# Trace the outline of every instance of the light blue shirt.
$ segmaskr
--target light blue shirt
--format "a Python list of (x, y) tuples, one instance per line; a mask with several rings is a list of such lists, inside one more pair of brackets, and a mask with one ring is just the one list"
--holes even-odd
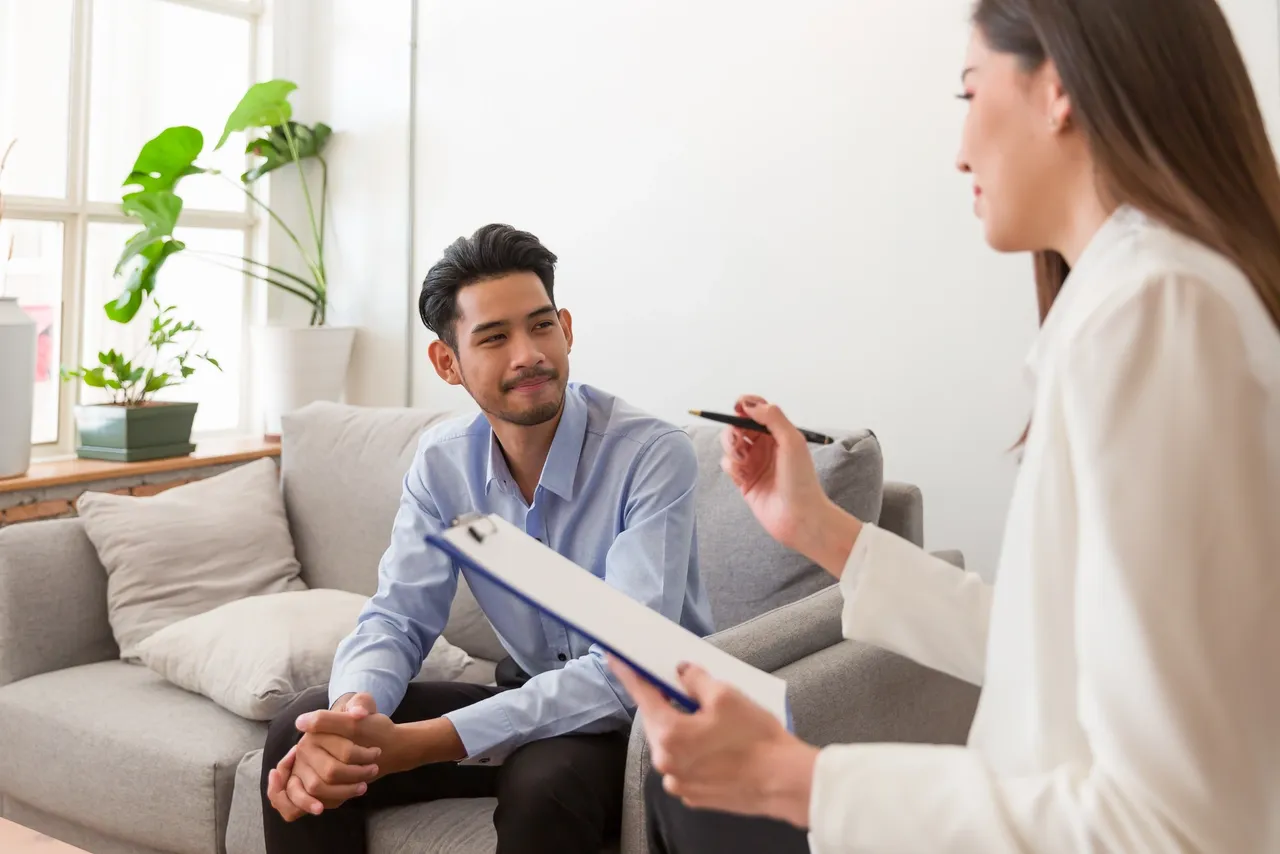
[(629, 728), (634, 706), (607, 668), (602, 650), (478, 574), (461, 567), (423, 540), (468, 512), (496, 513), (619, 590), (701, 636), (711, 633), (710, 611), (698, 574), (695, 521), (696, 456), (689, 435), (595, 388), (571, 383), (567, 388), (564, 409), (531, 504), (524, 501), (485, 416), (452, 420), (425, 433), (405, 479), (390, 545), (380, 562), (378, 591), (363, 609), (356, 630), (340, 644), (329, 686), (331, 704), (348, 692), (370, 692), (382, 713), (393, 712), (447, 622), (460, 570), (511, 657), (531, 676), (526, 684), (447, 715), (467, 749), (467, 763), (498, 763), (524, 743), (568, 733), (601, 733)]

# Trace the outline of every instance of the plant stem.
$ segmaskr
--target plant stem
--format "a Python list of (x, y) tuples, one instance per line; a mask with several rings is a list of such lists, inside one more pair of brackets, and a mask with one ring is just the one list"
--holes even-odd
[(298, 146), (290, 128), (289, 121), (284, 121), (281, 126), (289, 146), (291, 157), (297, 167), (307, 209), (310, 223), (317, 251), (318, 283), (323, 291), (320, 297), (324, 297), (323, 290), (328, 288), (325, 276), (323, 253), (323, 244), (318, 227), (311, 195), (304, 167), (301, 161)]
[(222, 174), (218, 173), (227, 182), (241, 190), (251, 200), (265, 210), (282, 229), (291, 240), (313, 275), (317, 280), (317, 284), (323, 283), (323, 271), (316, 266), (310, 259), (297, 236), (289, 227), (278, 214), (244, 185)]
[(213, 256), (233, 259), (265, 269), (285, 277), (315, 293), (315, 288), (314, 284), (292, 273), (282, 269), (244, 256), (211, 250), (188, 249), (197, 256)]
[(205, 262), (236, 271), (279, 288), (302, 299), (314, 307), (318, 305), (318, 297), (314, 294), (310, 294), (279, 281), (250, 270), (239, 267), (209, 258), (204, 258)]
[(328, 174), (327, 161), (317, 153), (316, 157), (321, 166), (322, 174), (322, 182), (320, 204), (319, 250), (318, 255), (323, 267), (324, 245), (326, 234), (327, 196)]

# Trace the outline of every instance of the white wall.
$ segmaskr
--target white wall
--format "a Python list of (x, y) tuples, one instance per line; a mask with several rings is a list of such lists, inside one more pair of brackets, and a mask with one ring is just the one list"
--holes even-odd
[[(925, 489), (929, 546), (963, 548), (976, 568), (991, 571), (1015, 466), (1007, 451), (1028, 414), (1021, 365), (1035, 325), (1028, 263), (988, 252), (970, 212), (968, 183), (951, 168), (963, 106), (952, 99), (965, 41), (967, 0), (811, 0), (784, 4), (759, 0), (673, 0), (641, 4), (499, 0), (420, 0), (415, 282), (451, 239), (497, 219), (536, 231), (561, 257), (559, 298), (578, 318), (573, 372), (674, 420), (688, 407), (727, 407), (739, 392), (756, 391), (778, 399), (804, 424), (873, 427), (884, 443), (888, 476), (918, 483)], [(435, 378), (425, 359), (426, 333), (403, 339), (406, 282), (395, 258), (404, 220), (393, 185), (407, 165), (396, 128), (400, 95), (371, 96), (360, 80), (390, 81), (402, 66), (409, 0), (319, 0), (330, 21), (310, 61), (352, 168), (346, 199), (335, 197), (345, 258), (340, 285), (349, 318), (371, 322), (375, 348), (359, 373), (377, 402), (395, 402), (396, 350), (412, 364), (414, 404), (458, 407), (467, 401)], [(1276, 8), (1273, 0), (1230, 0), (1225, 4), (1250, 62), (1272, 128), (1280, 111)]]
[[(411, 0), (273, 0), (270, 33), (275, 49), (272, 75), (294, 80), (301, 87), (292, 97), (296, 118), (306, 123), (325, 122), (336, 131), (325, 154), (329, 167), (329, 208), (326, 244), (326, 265), (331, 297), (328, 324), (359, 327), (348, 379), (347, 402), (362, 405), (403, 405), (407, 403), (410, 214), (408, 176), (410, 121)], [(308, 235), (306, 213), (295, 174), (276, 179), (272, 203), (301, 236)], [(303, 302), (274, 292), (270, 312), (273, 320), (306, 324), (309, 314)], [(270, 252), (296, 269), (295, 254), (285, 235), (273, 226)]]

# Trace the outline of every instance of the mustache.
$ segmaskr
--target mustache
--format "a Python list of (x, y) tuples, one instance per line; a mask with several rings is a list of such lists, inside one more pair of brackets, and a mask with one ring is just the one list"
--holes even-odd
[(527, 369), (521, 372), (515, 377), (502, 383), (502, 389), (505, 393), (514, 389), (521, 383), (542, 379), (555, 380), (559, 378), (558, 372), (552, 368), (535, 368)]

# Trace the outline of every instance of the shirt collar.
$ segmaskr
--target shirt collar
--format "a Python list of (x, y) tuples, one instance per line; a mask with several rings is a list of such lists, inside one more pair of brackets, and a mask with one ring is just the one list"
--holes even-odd
[(1145, 221), (1144, 215), (1130, 206), (1122, 205), (1108, 218), (1095, 234), (1068, 275), (1040, 329), (1026, 359), (1026, 367), (1032, 379), (1040, 375), (1042, 367), (1060, 337), (1065, 326), (1065, 319), (1073, 313), (1073, 306), (1082, 299), (1094, 271), (1104, 264), (1106, 258), (1135, 228)]
[[(576, 387), (569, 384), (566, 388), (562, 414), (539, 480), (539, 485), (566, 501), (572, 500), (578, 467), (585, 438), (588, 421), (587, 407)], [(489, 451), (486, 475), (486, 494), (495, 482), (509, 483), (514, 489), (514, 481), (495, 434), (489, 430)]]

